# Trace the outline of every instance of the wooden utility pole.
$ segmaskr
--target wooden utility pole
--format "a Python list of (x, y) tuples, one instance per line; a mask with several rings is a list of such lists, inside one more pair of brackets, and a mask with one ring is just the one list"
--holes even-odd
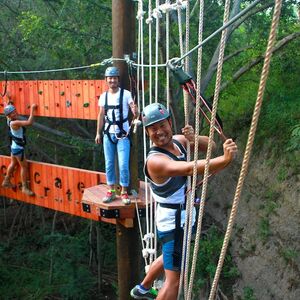
[[(118, 299), (123, 300), (131, 299), (129, 294), (131, 289), (139, 282), (139, 264), (141, 252), (140, 251), (140, 242), (137, 223), (133, 228), (126, 228), (121, 224), (117, 222), (116, 227), (117, 249), (118, 277)], [(135, 14), (134, 1), (130, 0), (112, 0), (112, 35), (113, 57), (116, 58), (124, 58), (124, 55), (131, 55), (135, 50)], [(130, 167), (131, 179), (131, 187), (137, 190), (138, 185), (137, 141), (133, 134), (132, 136), (131, 159)], [(129, 81), (127, 67), (126, 63), (122, 62), (116, 62), (113, 64), (120, 69), (120, 73), (121, 83), (123, 87), (129, 89)]]

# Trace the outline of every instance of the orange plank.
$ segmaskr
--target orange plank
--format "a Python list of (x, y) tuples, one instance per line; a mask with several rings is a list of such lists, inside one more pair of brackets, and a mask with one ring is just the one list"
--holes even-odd
[(50, 102), (51, 100), (49, 94), (49, 84), (51, 84), (46, 81), (43, 81), (43, 95), (42, 95), (44, 99), (44, 116), (47, 116), (45, 117), (51, 116), (50, 109)]
[(66, 113), (65, 117), (68, 118), (72, 118), (72, 108), (73, 100), (71, 96), (71, 84), (72, 84), (70, 80), (66, 80), (65, 83), (65, 105)]
[[(89, 101), (90, 103), (89, 96), (90, 92), (89, 90), (89, 86), (88, 82), (92, 81), (90, 80), (82, 80), (81, 83), (81, 88), (79, 102), (78, 101), (79, 109), (80, 111), (83, 119), (92, 119), (91, 117), (90, 108)], [(79, 84), (78, 82), (77, 85)]]
[(70, 91), (68, 99), (69, 100), (71, 104), (69, 108), (66, 109), (69, 109), (71, 113), (70, 114), (71, 117), (74, 118), (74, 116), (79, 116), (78, 111), (78, 106), (77, 99), (76, 95), (78, 94), (77, 89), (77, 81), (72, 80), (69, 84), (70, 84), (69, 89)]
[[(36, 103), (40, 107), (36, 113), (37, 116), (68, 118), (89, 119), (96, 120), (98, 111), (98, 99), (101, 93), (106, 90), (106, 86), (105, 81), (101, 80), (38, 80), (40, 81), (31, 80), (27, 81), (8, 81), (7, 86), (7, 90), (17, 109), (20, 114), (29, 115), (29, 107), (32, 103)], [(3, 106), (8, 102), (8, 98), (6, 95), (0, 104), (0, 113), (3, 113)], [(4, 87), (4, 82), (1, 80), (0, 85), (2, 92)]]
[(35, 200), (35, 204), (41, 206), (45, 206), (44, 203), (45, 203), (44, 196), (44, 191), (43, 182), (41, 177), (43, 173), (43, 169), (41, 165), (32, 165), (34, 164), (30, 165), (32, 170), (32, 174), (30, 178), (31, 180), (31, 187), (33, 191), (34, 191), (36, 195)]
[(90, 92), (90, 88), (88, 84), (88, 83), (87, 79), (86, 81), (83, 81), (83, 89), (82, 94), (83, 92), (82, 99), (83, 99), (81, 103), (81, 107), (84, 113), (84, 119), (91, 119), (90, 112), (90, 95), (89, 97)]
[[(99, 220), (111, 223), (115, 223), (115, 219), (107, 219), (99, 217), (99, 210), (102, 208), (108, 210), (115, 209), (119, 209), (121, 218), (123, 223), (128, 225), (132, 223), (131, 219), (135, 218), (135, 212), (134, 199), (132, 199), (132, 205), (126, 206), (122, 203), (120, 198), (109, 204), (103, 204), (102, 199), (105, 194), (107, 187), (106, 185), (97, 185), (103, 176), (104, 177), (103, 173), (43, 163), (29, 161), (30, 168), (31, 186), (37, 196), (33, 197), (25, 196), (19, 189), (13, 190), (4, 189), (0, 186), (0, 195), (52, 209), (99, 221)], [(0, 171), (3, 177), (6, 172), (7, 167), (10, 161), (9, 157), (0, 155)], [(88, 213), (82, 210), (82, 203), (88, 203), (92, 212)], [(14, 180), (20, 187), (20, 173), (18, 168), (15, 174)], [(138, 198), (138, 205), (143, 207), (144, 205), (142, 200)]]
[(55, 115), (55, 100), (54, 91), (55, 93), (54, 88), (54, 81), (50, 81), (48, 87), (49, 103), (49, 116)]
[(88, 81), (90, 93), (89, 104), (90, 109), (91, 119), (97, 119), (98, 113), (98, 98), (100, 97), (97, 95), (102, 93), (101, 87), (103, 83), (95, 80), (94, 82), (92, 81)]
[(53, 113), (54, 111), (54, 117), (60, 118), (61, 116), (60, 100), (59, 89), (60, 85), (60, 81), (58, 80), (54, 80), (53, 83), (54, 89), (53, 94), (54, 92), (53, 96), (54, 108)]

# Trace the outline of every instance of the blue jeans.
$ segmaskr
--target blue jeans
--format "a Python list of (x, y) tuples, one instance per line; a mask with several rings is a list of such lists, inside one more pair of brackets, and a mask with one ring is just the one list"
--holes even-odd
[(118, 159), (119, 171), (120, 185), (123, 187), (128, 187), (130, 179), (129, 165), (130, 151), (130, 141), (127, 137), (123, 139), (117, 139), (114, 134), (110, 134), (111, 140), (117, 143), (112, 143), (107, 135), (108, 134), (104, 134), (103, 143), (105, 162), (106, 176), (108, 185), (113, 185), (116, 183), (115, 164), (115, 155), (117, 152)]

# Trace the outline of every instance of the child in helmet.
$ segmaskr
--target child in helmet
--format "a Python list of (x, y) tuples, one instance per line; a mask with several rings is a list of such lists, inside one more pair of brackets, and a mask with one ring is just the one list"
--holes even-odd
[(4, 113), (7, 118), (7, 123), (9, 127), (11, 143), (10, 142), (11, 154), (11, 161), (8, 167), (6, 175), (2, 183), (2, 187), (7, 188), (14, 188), (14, 186), (10, 180), (13, 175), (14, 169), (19, 165), (21, 169), (22, 192), (27, 195), (31, 196), (35, 195), (33, 191), (29, 188), (28, 171), (28, 163), (25, 156), (25, 147), (26, 143), (25, 132), (25, 127), (32, 125), (34, 121), (34, 113), (37, 107), (36, 103), (31, 105), (30, 114), (29, 118), (26, 120), (20, 120), (18, 114), (14, 105), (10, 104), (4, 108)]

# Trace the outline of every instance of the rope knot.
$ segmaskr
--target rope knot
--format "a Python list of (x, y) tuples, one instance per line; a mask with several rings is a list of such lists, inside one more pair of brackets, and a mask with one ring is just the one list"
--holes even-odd
[(141, 9), (139, 9), (137, 13), (137, 17), (135, 17), (139, 20), (142, 20), (145, 13), (146, 12)]
[(162, 14), (159, 8), (156, 8), (154, 9), (152, 14), (155, 19), (162, 18)]
[(153, 23), (153, 19), (152, 16), (149, 16), (146, 20), (146, 24), (148, 24), (148, 25)]

